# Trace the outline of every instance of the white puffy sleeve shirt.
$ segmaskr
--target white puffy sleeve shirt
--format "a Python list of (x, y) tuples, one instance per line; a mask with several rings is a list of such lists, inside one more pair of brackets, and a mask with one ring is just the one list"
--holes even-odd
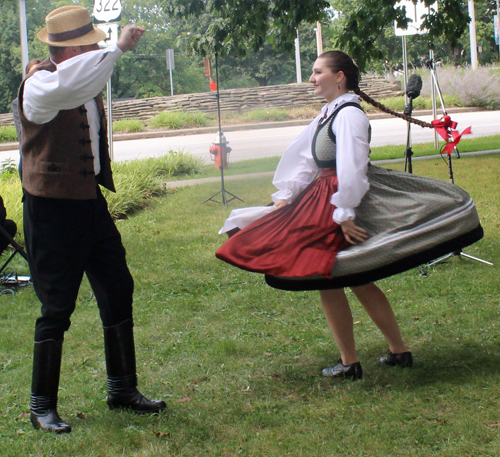
[[(346, 220), (355, 218), (354, 208), (358, 206), (369, 187), (367, 176), (369, 160), (369, 121), (366, 115), (356, 107), (346, 107), (339, 112), (332, 124), (332, 130), (336, 137), (337, 154), (336, 154), (338, 189), (331, 197), (331, 203), (336, 206), (332, 219), (339, 224)], [(272, 195), (273, 201), (285, 200), (289, 203), (309, 184), (315, 179), (318, 174), (319, 170), (312, 156), (311, 148), (313, 137), (319, 122), (324, 116), (326, 110), (329, 115), (343, 103), (350, 102), (359, 103), (359, 96), (352, 94), (345, 94), (324, 107), (321, 115), (317, 117), (287, 149), (284, 153), (276, 171), (273, 182), (278, 191)]]
[(94, 99), (102, 90), (111, 76), (114, 64), (124, 53), (115, 45), (107, 49), (92, 51), (71, 58), (57, 65), (57, 70), (53, 72), (42, 70), (38, 71), (25, 82), (23, 97), (23, 111), (28, 120), (37, 124), (46, 124), (55, 118), (60, 110), (69, 110), (85, 104), (89, 126), (89, 131), (94, 159), (94, 170), (96, 175), (100, 172), (99, 153), (99, 141), (100, 119), (98, 110)]

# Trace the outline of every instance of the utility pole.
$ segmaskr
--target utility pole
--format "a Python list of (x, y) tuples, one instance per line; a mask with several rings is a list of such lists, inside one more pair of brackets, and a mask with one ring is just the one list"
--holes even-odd
[(316, 32), (317, 50), (317, 54), (318, 56), (322, 54), (323, 52), (322, 30), (321, 22), (317, 21), (316, 26)]
[(477, 46), (476, 35), (475, 12), (474, 0), (468, 0), (468, 10), (471, 20), (469, 24), (470, 42), (471, 66), (473, 70), (477, 70), (478, 68)]
[(297, 28), (297, 36), (295, 40), (295, 53), (296, 65), (297, 83), (302, 83), (301, 65), (300, 54), (300, 53), (299, 32)]
[(29, 60), (28, 49), (27, 27), (26, 16), (26, 4), (25, 0), (19, 0), (19, 8), (20, 30), (21, 56), (22, 60), (22, 74), (24, 80), (25, 75), (25, 71), (27, 64)]
[(497, 27), (499, 38), (499, 56), (500, 54), (500, 0), (497, 0)]

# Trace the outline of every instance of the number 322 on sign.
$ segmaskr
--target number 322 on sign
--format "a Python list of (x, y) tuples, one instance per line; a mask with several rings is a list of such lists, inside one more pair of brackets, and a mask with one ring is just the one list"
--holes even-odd
[(94, 0), (94, 7), (93, 14), (96, 22), (112, 22), (119, 21), (121, 16), (122, 6), (120, 0)]

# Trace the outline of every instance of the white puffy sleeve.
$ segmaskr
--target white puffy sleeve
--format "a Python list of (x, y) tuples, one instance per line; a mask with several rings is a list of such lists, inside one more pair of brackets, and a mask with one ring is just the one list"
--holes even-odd
[(272, 198), (275, 203), (281, 200), (285, 200), (289, 203), (306, 187), (311, 183), (318, 174), (318, 168), (312, 156), (311, 148), (312, 142), (319, 120), (323, 116), (319, 115), (293, 142), (285, 151), (279, 163), (273, 181), (273, 185), (279, 190), (272, 195)]
[(47, 123), (56, 117), (59, 111), (73, 109), (93, 99), (105, 86), (113, 71), (114, 64), (124, 53), (115, 45), (107, 49), (92, 51), (81, 54), (67, 60), (57, 65), (57, 70), (53, 72), (45, 71), (38, 71), (25, 82), (23, 101), (23, 112), (30, 121), (39, 124)]
[(354, 208), (358, 206), (369, 187), (367, 175), (369, 160), (369, 121), (364, 112), (355, 107), (346, 107), (340, 111), (332, 124), (332, 130), (336, 137), (337, 153), (336, 157), (338, 184), (338, 191), (331, 197), (331, 202), (336, 208), (333, 214), (333, 219), (337, 224), (355, 218)]

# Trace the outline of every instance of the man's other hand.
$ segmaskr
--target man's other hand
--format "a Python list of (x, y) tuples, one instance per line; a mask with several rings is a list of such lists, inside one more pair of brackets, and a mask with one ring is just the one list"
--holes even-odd
[(119, 41), (118, 39), (117, 46), (124, 52), (132, 49), (136, 46), (145, 30), (144, 28), (138, 26), (132, 25), (128, 25), (123, 28), (120, 34)]

